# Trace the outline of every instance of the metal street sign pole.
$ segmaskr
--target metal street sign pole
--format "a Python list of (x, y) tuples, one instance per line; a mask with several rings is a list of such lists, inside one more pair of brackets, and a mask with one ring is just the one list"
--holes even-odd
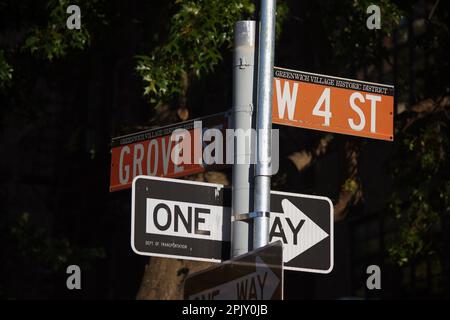
[(261, 247), (269, 243), (269, 225), (270, 203), (271, 175), (272, 171), (271, 166), (271, 151), (272, 103), (273, 70), (274, 62), (275, 26), (276, 0), (262, 0), (261, 3), (258, 64), (257, 125), (257, 159), (255, 171), (254, 186), (254, 214), (255, 216), (253, 226), (253, 249)]
[[(252, 126), (253, 100), (254, 67), (255, 55), (255, 21), (240, 21), (236, 23), (234, 31), (235, 36), (234, 43), (233, 74), (233, 111), (234, 129), (250, 130)], [(234, 217), (250, 212), (253, 198), (253, 187), (252, 189), (253, 175), (251, 163), (251, 149), (244, 139), (236, 139), (234, 151), (234, 163), (232, 169), (232, 213)], [(249, 231), (250, 221), (235, 219), (232, 223), (231, 235), (231, 257), (246, 254), (249, 250), (250, 235)]]

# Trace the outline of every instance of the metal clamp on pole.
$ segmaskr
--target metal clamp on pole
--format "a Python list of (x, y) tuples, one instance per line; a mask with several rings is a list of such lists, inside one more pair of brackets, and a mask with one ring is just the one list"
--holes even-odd
[(233, 107), (233, 112), (244, 112), (252, 114), (254, 109), (253, 104), (250, 104), (246, 105), (237, 105)]
[(266, 212), (258, 211), (257, 212), (253, 212), (241, 214), (236, 215), (232, 217), (232, 221), (247, 221), (256, 218), (262, 218), (262, 217), (266, 218), (270, 218), (270, 212)]

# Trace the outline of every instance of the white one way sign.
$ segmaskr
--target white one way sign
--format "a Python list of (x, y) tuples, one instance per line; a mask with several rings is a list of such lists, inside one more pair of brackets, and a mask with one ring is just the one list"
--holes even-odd
[(331, 201), (326, 197), (271, 191), (271, 209), (269, 238), (270, 242), (281, 240), (284, 246), (283, 255), (284, 268), (287, 270), (306, 271), (320, 273), (330, 273), (333, 267), (333, 206)]
[[(182, 259), (221, 262), (230, 259), (231, 201), (231, 190), (223, 185), (145, 176), (139, 176), (133, 181), (132, 194), (132, 216), (131, 245), (136, 254)], [(285, 269), (321, 273), (329, 273), (333, 267), (333, 206), (329, 198), (316, 196), (271, 191), (270, 242), (281, 241), (283, 245), (283, 261)]]

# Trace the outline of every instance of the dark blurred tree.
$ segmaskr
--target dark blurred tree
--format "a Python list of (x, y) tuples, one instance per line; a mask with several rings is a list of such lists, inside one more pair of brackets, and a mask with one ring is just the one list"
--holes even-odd
[[(384, 64), (391, 68), (397, 68), (396, 91), (397, 101), (408, 95), (412, 96), (405, 112), (396, 118), (394, 129), (397, 149), (390, 170), (395, 185), (388, 214), (395, 216), (399, 231), (392, 240), (388, 249), (393, 261), (399, 265), (403, 265), (419, 257), (437, 253), (445, 255), (441, 242), (444, 222), (449, 219), (449, 190), (450, 186), (449, 163), (449, 141), (450, 71), (448, 58), (450, 34), (448, 22), (450, 13), (448, 5), (437, 1), (425, 1), (409, 2), (385, 0), (375, 3), (381, 7), (382, 19), (382, 29), (375, 32), (368, 32), (365, 23), (367, 17), (366, 9), (373, 1), (345, 1), (334, 4), (327, 0), (321, 7), (324, 11), (322, 20), (328, 32), (333, 55), (332, 62), (345, 67), (341, 70), (357, 70), (369, 66), (376, 68)], [(395, 67), (392, 55), (394, 37), (399, 43), (404, 39), (414, 42), (412, 52), (425, 52), (425, 59), (415, 61), (397, 61)], [(353, 193), (360, 187), (355, 178), (349, 181), (354, 186)], [(418, 74), (420, 78), (411, 78), (412, 70), (419, 70)], [(418, 15), (422, 10), (428, 14), (423, 19)], [(414, 39), (415, 33), (424, 33), (423, 37)], [(411, 29), (406, 28), (408, 23), (412, 25)], [(413, 82), (417, 82), (412, 90)]]
[[(425, 22), (432, 42), (430, 55), (437, 58), (429, 66), (434, 74), (425, 81), (438, 81), (432, 92), (413, 92), (416, 96), (431, 98), (433, 107), (421, 112), (412, 111), (395, 122), (397, 139), (401, 145), (396, 157), (399, 161), (392, 172), (400, 192), (394, 192), (390, 208), (398, 221), (400, 231), (389, 249), (392, 258), (400, 265), (422, 254), (430, 254), (433, 241), (429, 237), (431, 231), (437, 228), (448, 214), (449, 207), (448, 144), (448, 118), (449, 64), (446, 55), (450, 33), (446, 23), (449, 13), (447, 8), (435, 1), (428, 3), (428, 9), (434, 14)], [(182, 3), (179, 10), (173, 17), (169, 39), (163, 45), (152, 52), (151, 57), (141, 55), (138, 69), (146, 84), (145, 93), (157, 101), (161, 101), (183, 91), (183, 74), (190, 73), (200, 77), (220, 61), (222, 44), (230, 44), (234, 13), (240, 10), (249, 15), (254, 9), (250, 2), (232, 1), (223, 5), (228, 10), (207, 1), (187, 1)], [(377, 3), (382, 9), (382, 28), (374, 32), (368, 31), (366, 25), (367, 14), (366, 9), (373, 1), (349, 1), (345, 2), (323, 1), (321, 5), (321, 22), (327, 31), (334, 64), (339, 66), (338, 71), (353, 70), (385, 62), (392, 66), (388, 43), (412, 6), (398, 1), (384, 0)], [(359, 149), (364, 142), (346, 144), (348, 176), (343, 185), (336, 207), (337, 216), (344, 215), (350, 205), (361, 201), (362, 196), (357, 167)], [(405, 79), (399, 79), (396, 92), (408, 91)], [(415, 131), (404, 124), (421, 119)], [(324, 151), (316, 151), (310, 159), (323, 155)], [(416, 44), (424, 49), (429, 43), (423, 42)], [(220, 21), (221, 29), (214, 28), (216, 21)], [(210, 14), (217, 9), (223, 14)], [(318, 148), (323, 148), (323, 139)], [(432, 200), (437, 196), (441, 201)], [(202, 41), (202, 46), (194, 45)], [(405, 71), (400, 78), (407, 76)], [(279, 22), (278, 31), (283, 24)], [(233, 17), (225, 16), (229, 12)], [(282, 7), (283, 14), (287, 11)]]
[[(380, 66), (397, 70), (396, 89), (397, 99), (407, 94), (414, 98), (409, 100), (407, 110), (395, 119), (395, 154), (392, 159), (391, 171), (395, 185), (388, 212), (396, 218), (399, 230), (389, 249), (392, 258), (398, 265), (403, 265), (418, 257), (439, 252), (441, 248), (442, 227), (450, 212), (449, 137), (449, 115), (450, 73), (448, 57), (450, 33), (448, 28), (449, 8), (444, 2), (432, 1), (405, 2), (398, 0), (381, 0), (377, 2), (382, 11), (382, 30), (368, 31), (366, 27), (366, 8), (373, 2), (368, 0), (340, 1), (325, 0), (307, 4), (310, 11), (301, 12), (300, 17), (290, 15), (288, 9), (297, 3), (293, 1), (279, 1), (277, 32), (282, 35), (284, 23), (294, 19), (314, 22), (314, 27), (321, 28), (328, 39), (326, 55), (316, 56), (322, 66), (339, 76), (353, 76), (364, 68)], [(150, 36), (148, 45), (136, 51), (136, 72), (142, 78), (143, 94), (158, 116), (172, 99), (177, 107), (169, 112), (175, 113), (189, 108), (187, 98), (190, 91), (195, 89), (194, 82), (206, 79), (221, 65), (223, 58), (231, 50), (232, 30), (235, 21), (251, 17), (255, 14), (254, 0), (175, 0), (153, 8), (170, 12), (170, 20), (159, 19), (158, 12), (149, 12), (148, 16), (157, 20), (162, 29)], [(82, 30), (67, 32), (65, 28), (65, 9), (70, 1), (53, 0), (49, 1), (35, 1), (30, 5), (18, 5), (13, 1), (0, 4), (0, 10), (7, 18), (1, 21), (0, 44), (0, 94), (8, 101), (24, 94), (18, 89), (27, 84), (25, 72), (16, 73), (24, 61), (35, 63), (42, 61), (48, 63), (66, 59), (72, 54), (89, 49), (94, 40), (102, 39), (117, 14), (116, 8), (104, 1), (77, 1), (82, 9)], [(358, 168), (361, 149), (366, 145), (362, 140), (349, 140), (339, 145), (333, 135), (325, 134), (314, 145), (305, 147), (300, 154), (297, 167), (301, 170), (313, 163), (335, 145), (344, 150), (346, 159), (345, 178), (335, 203), (336, 219), (343, 219), (352, 207), (365, 201)], [(392, 61), (392, 40), (405, 35), (396, 31), (412, 17), (418, 5), (430, 14), (425, 20), (426, 37), (414, 44), (414, 50), (426, 50), (429, 62), (417, 81), (424, 84), (411, 89), (408, 68), (424, 68), (424, 62)], [(189, 268), (182, 262), (153, 259), (145, 274), (139, 298), (179, 297), (179, 285)], [(155, 268), (170, 270), (165, 277), (154, 278)], [(164, 293), (162, 284), (170, 279), (172, 289)], [(290, 50), (278, 42), (280, 50)], [(156, 117), (155, 125), (163, 123)], [(188, 113), (177, 118), (185, 119)]]
[[(40, 102), (32, 99), (30, 94), (33, 90), (39, 76), (39, 66), (43, 69), (88, 49), (90, 45), (91, 30), (107, 22), (97, 9), (102, 9), (103, 0), (77, 1), (85, 10), (83, 16), (84, 28), (79, 31), (67, 32), (66, 23), (67, 16), (66, 9), (72, 1), (60, 0), (50, 1), (35, 1), (26, 3), (14, 1), (1, 1), (0, 6), (0, 68), (0, 134), (7, 125), (2, 118), (3, 114), (15, 115), (23, 121), (14, 123), (32, 123), (34, 127), (44, 131), (49, 121), (49, 115), (44, 111)], [(81, 265), (84, 270), (89, 270), (106, 256), (105, 249), (99, 246), (87, 246), (82, 244), (65, 230), (60, 231), (50, 230), (48, 222), (51, 218), (40, 221), (34, 215), (34, 208), (30, 208), (30, 212), (15, 212), (1, 205), (0, 210), (0, 229), (2, 248), (2, 263), (0, 267), (0, 297), (9, 299), (54, 297), (59, 294), (58, 288), (64, 287), (64, 277), (67, 266), (75, 262)], [(1, 203), (9, 202), (4, 198), (8, 193), (8, 187), (0, 186)], [(2, 167), (2, 180), (7, 178), (4, 175), (7, 169)], [(64, 63), (55, 68), (65, 69)]]
[(3, 51), (0, 51), (0, 89), (5, 89), (5, 88), (10, 82), (12, 78), (12, 74), (13, 70), (12, 68), (5, 59)]
[[(431, 106), (424, 110), (418, 111), (413, 108), (395, 121), (396, 137), (399, 147), (394, 158), (396, 162), (391, 171), (396, 185), (389, 208), (398, 223), (398, 232), (389, 247), (389, 254), (397, 264), (402, 265), (420, 256), (432, 254), (439, 243), (441, 226), (449, 214), (450, 181), (449, 172), (449, 129), (449, 64), (446, 56), (450, 35), (447, 23), (449, 12), (447, 7), (439, 6), (439, 0), (426, 3), (430, 15), (426, 21), (427, 38), (431, 39), (432, 46), (427, 42), (417, 43), (418, 49), (427, 50), (433, 62), (429, 66), (427, 81), (437, 82), (430, 90), (414, 91), (415, 96), (431, 99)], [(208, 8), (219, 8), (209, 4), (215, 1), (189, 1), (182, 4), (172, 20), (169, 39), (160, 47), (154, 50), (150, 57), (141, 55), (138, 69), (146, 84), (145, 93), (157, 101), (161, 101), (183, 91), (183, 75), (189, 73), (199, 77), (220, 61), (221, 45), (230, 43), (233, 18), (225, 17), (224, 29), (214, 29), (215, 17), (219, 20), (225, 14), (208, 14)], [(367, 14), (366, 9), (373, 1), (348, 1), (344, 2), (324, 1), (319, 5), (321, 9), (320, 21), (327, 33), (336, 71), (346, 73), (369, 66), (378, 66), (386, 63), (392, 67), (392, 38), (399, 27), (415, 9), (400, 1), (383, 0), (376, 3), (382, 9), (382, 29), (374, 32), (368, 31), (366, 25)], [(344, 145), (346, 155), (347, 175), (335, 205), (336, 219), (342, 219), (351, 206), (361, 201), (363, 197), (358, 170), (359, 151), (365, 142), (358, 141)], [(310, 162), (326, 153), (324, 150), (331, 140), (326, 136), (318, 142), (316, 150), (308, 153), (302, 162)], [(232, 12), (238, 8), (249, 14), (254, 9), (249, 3), (237, 1), (224, 4), (232, 10), (218, 9), (223, 13)], [(396, 92), (407, 92), (405, 73), (400, 73)], [(194, 45), (202, 41), (202, 46)], [(283, 24), (279, 22), (278, 31)], [(416, 124), (410, 128), (411, 121)]]
[[(1, 239), (4, 244), (8, 244), (2, 253), (5, 258), (0, 269), (4, 275), (9, 275), (9, 277), (0, 282), (0, 298), (7, 299), (13, 299), (27, 297), (42, 297), (52, 294), (54, 288), (49, 288), (49, 284), (55, 283), (54, 279), (60, 279), (62, 275), (66, 273), (66, 268), (74, 262), (82, 266), (84, 271), (92, 269), (92, 264), (105, 257), (105, 250), (100, 247), (94, 247), (84, 248), (74, 244), (66, 237), (56, 237), (49, 234), (48, 230), (31, 223), (29, 213), (25, 212), (12, 219), (2, 217), (0, 225)], [(10, 290), (2, 292), (6, 287)], [(12, 269), (16, 273), (11, 275)]]

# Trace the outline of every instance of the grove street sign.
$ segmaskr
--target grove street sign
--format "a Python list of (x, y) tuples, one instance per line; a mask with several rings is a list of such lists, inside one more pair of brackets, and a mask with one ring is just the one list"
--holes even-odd
[(251, 252), (237, 257), (203, 271), (198, 272), (188, 276), (185, 281), (184, 286), (184, 299), (189, 300), (283, 300), (283, 258), (282, 260), (283, 248), (280, 240)]
[[(230, 259), (231, 201), (231, 190), (224, 185), (146, 176), (138, 176), (133, 180), (132, 198), (131, 245), (136, 254), (213, 262), (220, 262)], [(285, 269), (290, 270), (320, 273), (330, 273), (333, 267), (333, 206), (330, 200), (326, 197), (271, 191), (270, 242), (281, 240), (284, 248), (283, 260)]]
[[(225, 167), (227, 164), (221, 164), (207, 165), (201, 162), (177, 164), (172, 160), (172, 153), (177, 143), (171, 139), (171, 134), (178, 129), (185, 129), (194, 137), (191, 141), (192, 145), (190, 149), (193, 153), (198, 149), (201, 160), (201, 155), (206, 145), (201, 139), (204, 130), (213, 128), (218, 129), (224, 132), (228, 128), (229, 116), (229, 112), (224, 112), (168, 126), (167, 126), (118, 137), (112, 139), (111, 159), (110, 192), (123, 189), (130, 188), (134, 177), (138, 175), (145, 175), (169, 177), (180, 177), (206, 171), (208, 169), (219, 169)], [(201, 127), (194, 127), (197, 123), (201, 123)], [(191, 158), (196, 157), (192, 153)], [(195, 144), (200, 145), (197, 149)]]
[(393, 122), (394, 86), (360, 81), (280, 68), (274, 68), (273, 99), (272, 119), (273, 123), (304, 128), (392, 141), (393, 137)]

